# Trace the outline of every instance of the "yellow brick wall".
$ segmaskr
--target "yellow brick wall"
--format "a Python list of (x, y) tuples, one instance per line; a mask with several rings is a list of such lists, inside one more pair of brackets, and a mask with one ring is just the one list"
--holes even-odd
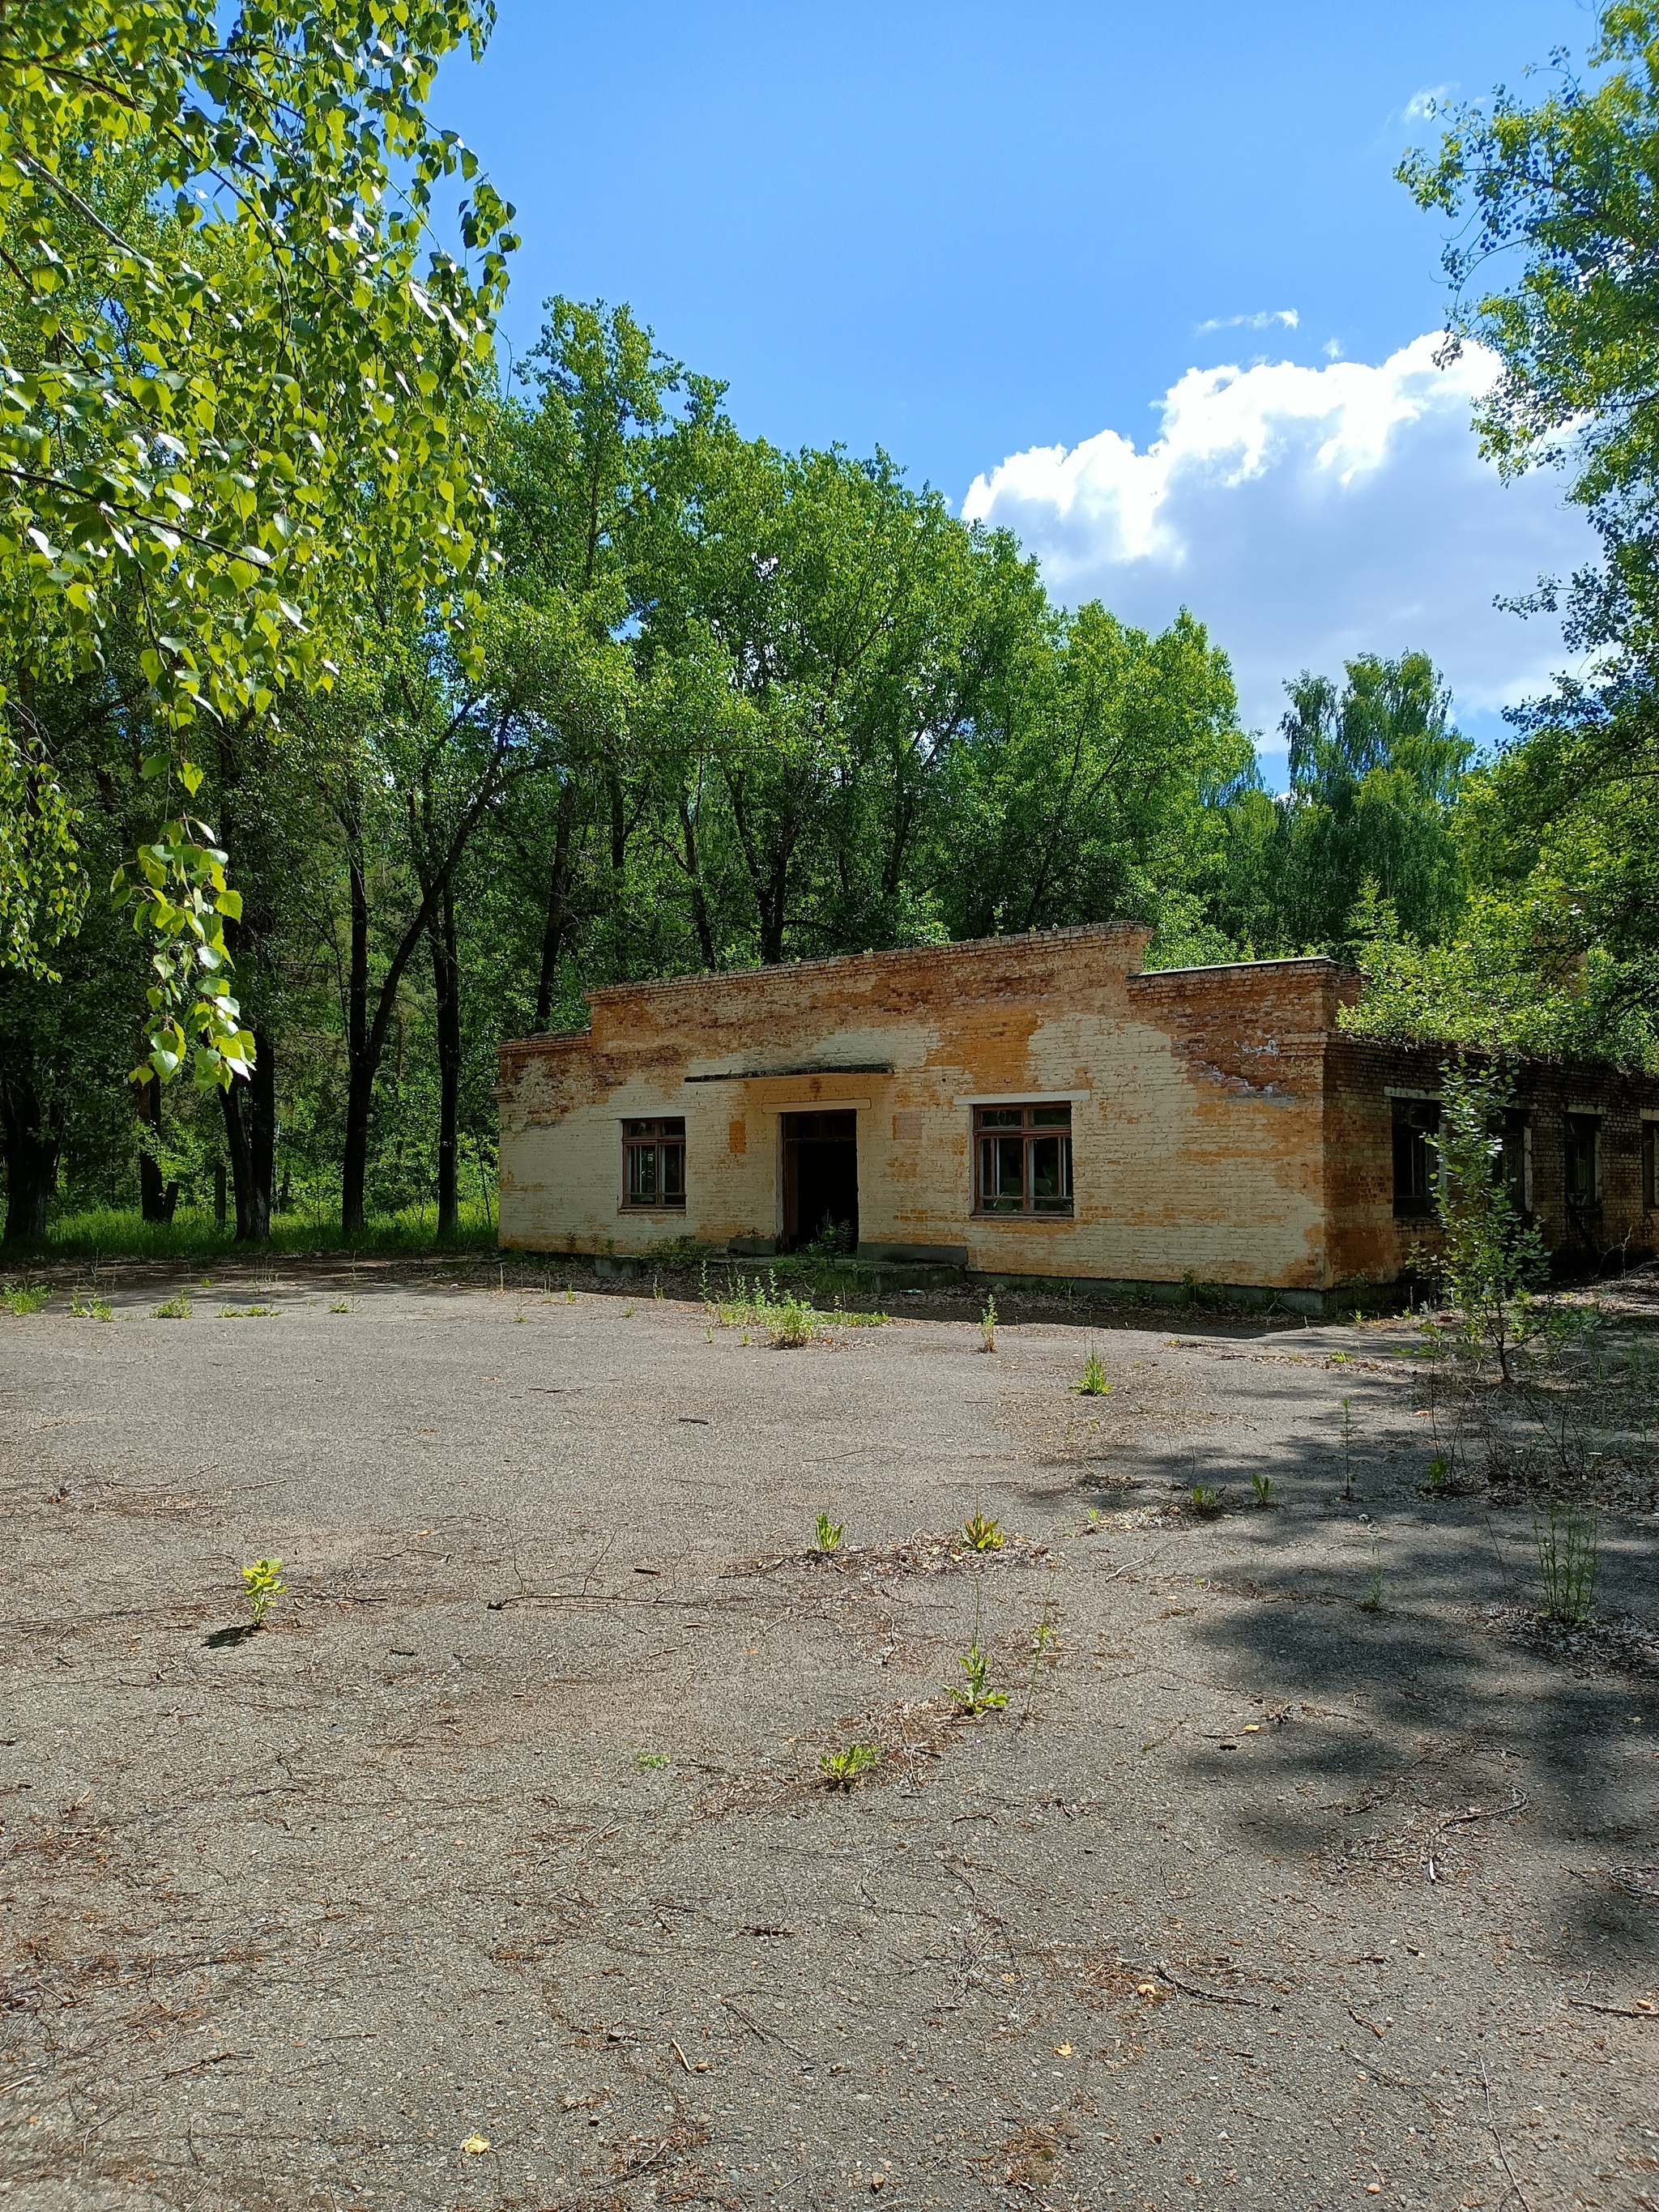
[[(1275, 963), (1182, 978), (1139, 975), (1145, 931), (1103, 928), (882, 954), (594, 993), (588, 1035), (512, 1043), (501, 1050), (501, 1243), (525, 1249), (642, 1254), (685, 1235), (712, 1245), (779, 1232), (780, 1115), (848, 1106), (857, 1114), (860, 1242), (965, 1248), (973, 1267), (1006, 1273), (1317, 1287), (1324, 1281), (1321, 1058), (1334, 1010), (1328, 963)], [(970, 1102), (1072, 1099), (1075, 1217), (975, 1218), (971, 1212)], [(669, 1113), (686, 1117), (688, 1203), (684, 1211), (638, 1215), (621, 1208), (621, 1120)], [(686, 1082), (685, 1077), (808, 1063), (890, 1063), (893, 1072)]]

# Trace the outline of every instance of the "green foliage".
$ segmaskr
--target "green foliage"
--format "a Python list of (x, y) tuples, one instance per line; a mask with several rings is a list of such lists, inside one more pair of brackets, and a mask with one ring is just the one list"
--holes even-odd
[(286, 1593), (286, 1586), (280, 1578), (283, 1562), (280, 1559), (261, 1558), (240, 1569), (254, 1628), (262, 1627), (268, 1607), (274, 1598)]
[(661, 1771), (671, 1767), (672, 1760), (668, 1753), (649, 1753), (642, 1751), (635, 1753), (635, 1765), (641, 1771)]
[(48, 1303), (51, 1294), (45, 1285), (21, 1285), (9, 1287), (0, 1293), (0, 1304), (15, 1316), (21, 1316), (41, 1311)]
[[(479, 48), (490, 19), (477, 0), (420, 0), (391, 13), (337, 0), (222, 10), (190, 0), (41, 0), (0, 21), (0, 576), (15, 655), (7, 689), (22, 697), (35, 678), (110, 657), (129, 623), (147, 706), (143, 771), (170, 819), (145, 842), (124, 885), (154, 951), (149, 1069), (165, 1082), (188, 1057), (199, 1080), (225, 1085), (246, 1067), (252, 1043), (228, 987), (224, 924), (239, 912), (214, 832), (185, 810), (201, 782), (186, 732), (267, 716), (285, 688), (328, 680), (316, 611), (389, 580), (416, 598), (457, 590), (477, 564), (483, 489), (471, 424), (488, 377), (510, 212), (482, 181), (461, 210), (460, 235), (477, 271), (430, 245), (434, 186), (473, 161), (422, 112), (440, 57), (460, 42)], [(65, 816), (33, 848), (11, 827), (4, 836), (6, 945), (29, 965), (63, 916)]]
[(1097, 1351), (1090, 1350), (1080, 1379), (1071, 1387), (1075, 1393), (1089, 1395), (1108, 1395), (1115, 1387), (1107, 1376), (1103, 1362)]
[(773, 1307), (770, 1328), (773, 1344), (781, 1348), (799, 1348), (811, 1341), (817, 1334), (822, 1324), (822, 1318), (810, 1304), (792, 1294)]
[(153, 1310), (154, 1318), (168, 1320), (191, 1318), (192, 1312), (192, 1302), (187, 1291), (180, 1291), (172, 1297), (158, 1304)]
[(1264, 1473), (1256, 1470), (1250, 1475), (1257, 1507), (1264, 1509), (1271, 1508), (1279, 1503), (1273, 1480)]
[(1546, 1618), (1576, 1626), (1593, 1617), (1600, 1560), (1600, 1518), (1593, 1504), (1563, 1501), (1552, 1497), (1542, 1509), (1534, 1506), (1533, 1526)]
[(981, 1555), (1000, 1550), (1004, 1547), (1005, 1537), (998, 1521), (977, 1508), (963, 1526), (962, 1537), (968, 1549)]
[(839, 1547), (843, 1533), (843, 1524), (833, 1522), (826, 1513), (819, 1512), (816, 1522), (816, 1549), (821, 1555), (827, 1556), (834, 1553)]
[(1534, 1293), (1547, 1273), (1547, 1256), (1537, 1228), (1522, 1220), (1504, 1169), (1503, 1125), (1513, 1094), (1503, 1079), (1484, 1070), (1448, 1065), (1443, 1071), (1437, 1211), (1444, 1237), (1438, 1262), (1448, 1294), (1474, 1346), (1495, 1356), (1504, 1382), (1513, 1381), (1515, 1349), (1533, 1330)]
[(996, 1332), (998, 1316), (994, 1293), (988, 1293), (985, 1304), (979, 1323), (981, 1337), (981, 1349), (988, 1354), (996, 1351)]
[(827, 1784), (834, 1790), (850, 1790), (860, 1778), (872, 1771), (878, 1764), (883, 1754), (880, 1745), (854, 1744), (839, 1752), (823, 1754), (820, 1759), (820, 1769)]
[(1189, 1489), (1189, 1499), (1194, 1511), (1202, 1517), (1214, 1517), (1224, 1510), (1223, 1493), (1218, 1487), (1194, 1483)]
[[(1399, 173), (1423, 207), (1457, 218), (1443, 263), (1451, 287), (1451, 342), (1475, 339), (1496, 356), (1501, 371), (1476, 411), (1484, 448), (1506, 473), (1565, 461), (1571, 497), (1585, 507), (1601, 538), (1604, 559), (1564, 586), (1545, 578), (1526, 607), (1565, 611), (1567, 643), (1589, 673), (1559, 679), (1553, 693), (1516, 714), (1517, 737), (1490, 769), (1469, 823), (1471, 858), (1485, 897), (1448, 957), (1393, 950), (1383, 971), (1390, 1018), (1449, 1038), (1524, 1048), (1601, 1054), (1659, 1067), (1659, 831), (1650, 797), (1659, 758), (1654, 706), (1659, 638), (1659, 546), (1651, 530), (1659, 451), (1652, 388), (1659, 356), (1659, 222), (1651, 185), (1659, 137), (1659, 8), (1643, 1), (1600, 7), (1588, 81), (1558, 54), (1553, 88), (1530, 106), (1502, 88), (1489, 100), (1444, 107), (1439, 149), (1408, 156)], [(1497, 270), (1507, 289), (1486, 289)]]
[(976, 1637), (964, 1654), (959, 1655), (957, 1663), (967, 1679), (963, 1684), (948, 1683), (944, 1686), (957, 1707), (970, 1715), (1006, 1707), (1009, 1701), (1008, 1693), (988, 1687), (989, 1660)]

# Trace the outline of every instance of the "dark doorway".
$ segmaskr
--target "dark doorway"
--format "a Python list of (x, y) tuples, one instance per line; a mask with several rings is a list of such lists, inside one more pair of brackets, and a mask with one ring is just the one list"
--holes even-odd
[(830, 1234), (845, 1251), (855, 1249), (858, 1239), (858, 1192), (855, 1112), (792, 1113), (782, 1117), (783, 1157), (784, 1239), (787, 1249), (796, 1249)]

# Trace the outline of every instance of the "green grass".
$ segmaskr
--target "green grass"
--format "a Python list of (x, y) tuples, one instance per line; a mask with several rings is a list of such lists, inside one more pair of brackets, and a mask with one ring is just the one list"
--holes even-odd
[(347, 1238), (337, 1220), (319, 1222), (295, 1214), (273, 1218), (269, 1245), (237, 1248), (232, 1224), (221, 1230), (210, 1212), (176, 1218), (172, 1224), (144, 1222), (137, 1209), (96, 1208), (64, 1213), (52, 1221), (44, 1238), (8, 1248), (8, 1255), (42, 1261), (137, 1258), (195, 1263), (255, 1251), (278, 1255), (353, 1252), (388, 1255), (436, 1250), (480, 1251), (495, 1249), (495, 1228), (476, 1203), (462, 1208), (461, 1226), (454, 1237), (438, 1240), (435, 1206), (414, 1208), (373, 1218), (362, 1231)]

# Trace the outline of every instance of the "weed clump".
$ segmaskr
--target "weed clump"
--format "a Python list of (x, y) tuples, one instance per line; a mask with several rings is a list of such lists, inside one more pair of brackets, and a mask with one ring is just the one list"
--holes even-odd
[(988, 1687), (989, 1660), (976, 1637), (966, 1653), (959, 1655), (957, 1664), (967, 1678), (964, 1684), (948, 1683), (944, 1686), (958, 1709), (970, 1715), (1006, 1707), (1010, 1700), (1006, 1692)]
[(976, 1553), (982, 1554), (1001, 1550), (1006, 1538), (998, 1521), (977, 1509), (963, 1527), (962, 1535), (968, 1547)]
[(1564, 1502), (1552, 1497), (1543, 1511), (1534, 1506), (1533, 1524), (1546, 1618), (1568, 1626), (1580, 1626), (1594, 1615), (1599, 1568), (1599, 1517), (1593, 1504)]
[(1114, 1387), (1107, 1376), (1103, 1362), (1097, 1351), (1092, 1350), (1089, 1352), (1080, 1379), (1071, 1387), (1078, 1395), (1101, 1395), (1109, 1394)]
[(1256, 1472), (1252, 1474), (1251, 1479), (1257, 1508), (1270, 1509), (1279, 1503), (1275, 1485), (1272, 1478), (1263, 1473)]
[(837, 1753), (823, 1754), (820, 1760), (821, 1771), (828, 1786), (842, 1791), (850, 1791), (860, 1777), (873, 1770), (882, 1758), (882, 1747), (878, 1745), (855, 1743)]
[(50, 1293), (45, 1286), (31, 1286), (24, 1285), (9, 1288), (0, 1294), (0, 1301), (7, 1310), (16, 1316), (21, 1316), (40, 1311), (48, 1302)]
[(816, 1520), (816, 1550), (822, 1556), (828, 1556), (833, 1553), (840, 1545), (843, 1532), (843, 1525), (832, 1522), (827, 1514), (820, 1512)]
[(160, 1319), (184, 1319), (191, 1317), (192, 1309), (191, 1297), (187, 1291), (181, 1291), (172, 1298), (160, 1304), (154, 1310), (154, 1317)]
[(1189, 1499), (1194, 1512), (1203, 1517), (1216, 1517), (1224, 1510), (1222, 1491), (1218, 1486), (1194, 1484), (1189, 1490)]

